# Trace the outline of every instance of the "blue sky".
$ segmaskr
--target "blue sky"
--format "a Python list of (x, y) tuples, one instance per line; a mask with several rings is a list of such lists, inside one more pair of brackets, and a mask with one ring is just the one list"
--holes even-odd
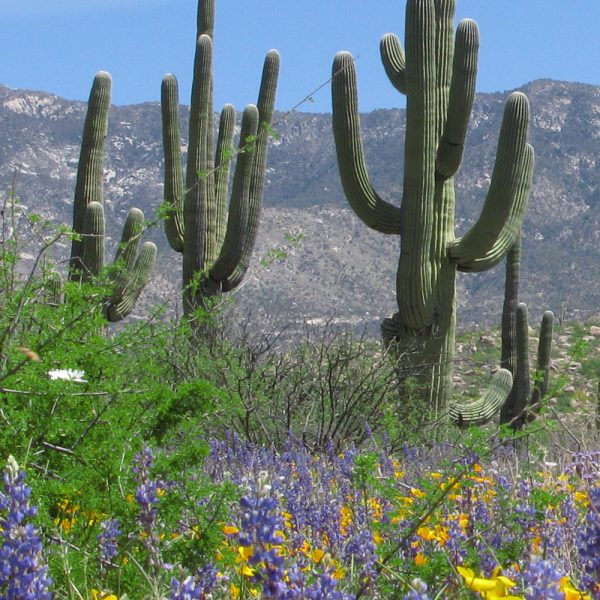
[[(113, 77), (113, 103), (126, 104), (159, 100), (162, 75), (172, 71), (180, 80), (181, 102), (188, 103), (194, 47), (196, 0), (0, 0), (0, 22), (2, 41), (0, 56), (0, 82), (10, 87), (49, 91), (70, 99), (86, 100), (95, 71), (108, 70)], [(393, 31), (403, 38), (404, 0), (217, 0), (217, 23), (215, 39), (215, 107), (231, 101), (240, 111), (246, 103), (255, 101), (265, 52), (276, 47), (283, 58), (277, 105), (278, 110), (288, 110), (329, 79), (332, 59), (338, 50), (350, 50), (358, 59), (360, 109), (364, 111), (401, 106), (402, 100), (386, 79), (379, 58), (378, 42), (382, 34)], [(600, 2), (596, 0), (457, 0), (457, 18), (472, 17), (478, 22), (481, 36), (478, 91), (500, 91), (513, 89), (534, 79), (549, 78), (600, 85)], [(327, 85), (299, 107), (299, 111), (330, 112), (330, 91)]]

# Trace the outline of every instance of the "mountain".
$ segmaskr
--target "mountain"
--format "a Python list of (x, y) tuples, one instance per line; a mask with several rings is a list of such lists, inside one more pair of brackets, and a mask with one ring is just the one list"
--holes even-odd
[[(337, 169), (329, 114), (292, 113), (276, 115), (274, 128), (278, 135), (271, 141), (263, 214), (255, 257), (244, 286), (236, 293), (239, 306), (262, 328), (307, 320), (316, 323), (332, 318), (376, 331), (380, 319), (395, 310), (395, 275), (400, 240), (371, 231), (356, 218), (343, 197)], [(584, 317), (598, 311), (600, 303), (600, 180), (595, 163), (600, 160), (600, 87), (541, 79), (519, 88), (529, 96), (532, 112), (530, 139), (536, 151), (534, 186), (523, 231), (522, 276), (522, 299), (528, 303), (533, 321), (546, 307), (559, 312), (562, 306), (569, 318)], [(21, 204), (58, 223), (72, 224), (71, 207), (86, 105), (41, 92), (14, 90), (0, 86), (0, 189), (8, 192), (13, 182)], [(115, 245), (128, 208), (138, 206), (150, 217), (162, 201), (162, 153), (160, 109), (156, 102), (112, 107), (105, 161), (105, 196), (108, 230)], [(464, 232), (479, 214), (490, 180), (506, 93), (478, 94), (474, 105), (463, 164), (456, 178), (458, 233)], [(362, 115), (363, 142), (372, 180), (381, 196), (396, 204), (401, 196), (405, 114), (403, 110), (379, 110)], [(459, 324), (463, 326), (498, 324), (501, 315), (504, 270), (501, 264), (490, 272), (458, 276)], [(179, 297), (181, 257), (169, 249), (161, 229), (148, 232), (160, 247), (156, 273), (142, 301), (145, 305), (167, 300), (173, 308)], [(265, 264), (260, 261), (275, 247), (286, 246), (286, 233), (304, 234), (300, 241), (287, 250), (287, 258)], [(188, 108), (182, 106), (183, 132), (187, 131)]]

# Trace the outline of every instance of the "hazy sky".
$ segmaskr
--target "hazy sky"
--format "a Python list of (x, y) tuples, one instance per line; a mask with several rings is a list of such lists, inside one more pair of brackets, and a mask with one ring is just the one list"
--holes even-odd
[[(10, 87), (49, 91), (70, 99), (86, 100), (95, 71), (106, 70), (113, 76), (113, 103), (126, 104), (159, 100), (162, 75), (171, 71), (179, 78), (182, 103), (188, 103), (195, 36), (196, 0), (0, 0), (0, 20), (2, 47), (0, 54), (0, 82)], [(403, 101), (387, 81), (379, 57), (379, 38), (386, 32), (395, 32), (403, 39), (405, 0), (217, 0), (215, 47), (215, 108), (231, 101), (240, 111), (247, 102), (255, 102), (264, 55), (271, 47), (279, 50), (283, 61), (277, 101), (278, 110), (288, 110), (329, 79), (333, 56), (340, 50), (348, 50), (358, 57), (360, 110), (401, 106)], [(600, 85), (600, 0), (457, 0), (457, 18), (471, 17), (478, 22), (481, 36), (478, 91), (500, 91), (513, 89), (535, 79), (548, 78)], [(330, 89), (328, 84), (298, 108), (304, 111), (330, 112)]]

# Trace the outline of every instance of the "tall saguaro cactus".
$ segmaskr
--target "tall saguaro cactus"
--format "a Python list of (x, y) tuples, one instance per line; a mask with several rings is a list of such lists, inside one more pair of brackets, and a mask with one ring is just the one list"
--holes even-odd
[[(461, 21), (453, 35), (455, 0), (407, 0), (405, 52), (396, 35), (388, 34), (382, 38), (380, 47), (383, 64), (391, 83), (407, 97), (403, 195), (400, 207), (389, 203), (377, 194), (368, 176), (361, 141), (355, 68), (351, 54), (342, 51), (335, 58), (332, 71), (333, 127), (340, 174), (345, 195), (358, 216), (370, 227), (382, 233), (401, 236), (401, 248), (397, 274), (397, 313), (382, 324), (383, 338), (397, 348), (400, 372), (416, 377), (424, 389), (417, 407), (407, 407), (411, 415), (426, 422), (436, 421), (448, 412), (452, 390), (452, 372), (455, 338), (455, 280), (457, 271), (471, 272), (487, 270), (499, 262), (516, 239), (525, 212), (531, 184), (534, 151), (527, 141), (529, 110), (527, 98), (522, 93), (512, 93), (507, 100), (490, 187), (479, 218), (465, 235), (455, 239), (454, 223), (455, 201), (453, 178), (461, 163), (468, 123), (474, 97), (478, 48), (478, 28), (472, 20)], [(503, 390), (510, 380), (502, 370)]]
[[(73, 213), (73, 231), (77, 234), (72, 241), (71, 256), (69, 267), (69, 279), (76, 281), (86, 280), (99, 275), (104, 266), (105, 224), (103, 185), (103, 170), (105, 141), (108, 129), (108, 120), (111, 96), (111, 78), (107, 72), (99, 72), (95, 77), (88, 103), (77, 175)], [(105, 315), (110, 322), (119, 321), (129, 314), (148, 280), (156, 259), (156, 245), (149, 241), (139, 245), (144, 223), (144, 213), (135, 207), (129, 211), (115, 258), (111, 291), (105, 306)]]
[(197, 21), (197, 40), (191, 98), (187, 163), (185, 179), (183, 175), (178, 108), (179, 102), (176, 78), (169, 73), (163, 80), (161, 100), (163, 123), (163, 144), (165, 159), (165, 202), (169, 209), (165, 224), (167, 237), (173, 249), (183, 254), (184, 312), (189, 314), (202, 305), (205, 297), (232, 290), (240, 284), (247, 270), (257, 234), (263, 194), (269, 124), (272, 118), (279, 68), (279, 54), (273, 50), (269, 51), (265, 60), (257, 105), (247, 105), (243, 115), (237, 159), (230, 200), (227, 208), (228, 185), (235, 117), (234, 107), (226, 104), (221, 113), (216, 149), (213, 149), (213, 128), (212, 63), (214, 20), (214, 0), (199, 0)]

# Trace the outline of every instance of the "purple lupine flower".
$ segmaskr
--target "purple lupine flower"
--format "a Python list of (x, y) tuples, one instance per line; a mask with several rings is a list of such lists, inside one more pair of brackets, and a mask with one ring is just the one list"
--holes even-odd
[(157, 492), (162, 482), (150, 479), (150, 473), (153, 463), (153, 454), (151, 449), (147, 447), (134, 456), (134, 463), (133, 470), (137, 484), (137, 489), (135, 497), (140, 509), (138, 519), (145, 535), (144, 543), (148, 552), (148, 566), (153, 576), (158, 576), (161, 569), (170, 566), (162, 563), (161, 556), (159, 538), (156, 528), (157, 505), (158, 501)]
[(425, 582), (418, 578), (411, 581), (411, 586), (413, 589), (403, 596), (401, 600), (431, 600), (431, 597), (427, 593), (427, 586)]
[(264, 598), (289, 599), (297, 597), (296, 592), (290, 587), (284, 566), (284, 558), (275, 546), (283, 541), (278, 531), (282, 525), (280, 517), (274, 512), (278, 504), (273, 498), (265, 496), (271, 490), (263, 475), (259, 480), (257, 497), (241, 497), (240, 506), (242, 510), (241, 525), (239, 536), (239, 543), (244, 546), (249, 546), (253, 547), (253, 553), (248, 562), (256, 568), (255, 580), (262, 583)]
[(447, 551), (453, 564), (458, 565), (462, 565), (467, 553), (466, 545), (465, 544), (467, 537), (461, 526), (459, 518), (448, 518), (445, 523), (447, 529), (448, 537), (446, 544)]
[(564, 593), (560, 588), (561, 575), (552, 564), (549, 560), (533, 560), (523, 572), (522, 575), (525, 586), (525, 600), (538, 600), (542, 598), (548, 600), (564, 600)]
[(36, 515), (36, 508), (29, 504), (31, 489), (24, 483), (25, 473), (20, 471), (15, 459), (10, 455), (3, 476), (3, 491), (0, 491), (0, 537), (2, 541), (0, 549), (0, 590), (2, 598), (8, 600), (45, 600), (53, 598), (49, 588), (52, 582), (48, 574), (48, 567), (44, 563), (41, 539), (33, 525), (26, 521)]
[(106, 567), (110, 564), (113, 558), (117, 555), (118, 551), (117, 541), (121, 533), (117, 519), (108, 519), (100, 522), (101, 533), (97, 535), (98, 546), (100, 555), (100, 569), (103, 574), (106, 570)]
[[(582, 582), (584, 586), (590, 589), (594, 589), (596, 584), (600, 581), (600, 487), (595, 487), (590, 489), (589, 494), (590, 503), (587, 511), (584, 530), (581, 536), (578, 545), (579, 554), (582, 571)], [(600, 597), (599, 593), (594, 597)]]
[(174, 576), (171, 579), (169, 600), (193, 600), (207, 598), (214, 586), (217, 580), (217, 571), (212, 563), (206, 563), (203, 567), (199, 568), (195, 576), (187, 576), (182, 572), (178, 578)]
[(196, 581), (195, 577), (189, 576), (185, 576), (180, 579), (173, 577), (171, 579), (169, 600), (196, 600), (204, 597), (204, 587)]
[(352, 600), (352, 596), (344, 593), (337, 589), (337, 582), (333, 576), (329, 573), (323, 573), (318, 577), (317, 581), (305, 590), (304, 598), (312, 600)]

